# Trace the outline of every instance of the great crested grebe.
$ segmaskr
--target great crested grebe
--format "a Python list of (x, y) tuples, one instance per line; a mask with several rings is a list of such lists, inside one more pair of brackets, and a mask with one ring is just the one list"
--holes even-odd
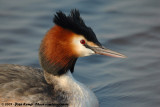
[(116, 57), (125, 58), (125, 56), (119, 53), (110, 50), (102, 46), (97, 39), (95, 34), (90, 27), (86, 26), (86, 25), (80, 15), (79, 10), (73, 9), (67, 17), (62, 11), (57, 12), (53, 20), (56, 25), (50, 29), (46, 34), (43, 40), (42, 40), (39, 52), (39, 57), (42, 70), (24, 66), (19, 65), (7, 64), (0, 64), (0, 105), (3, 106), (7, 105), (12, 106), (16, 106), (25, 107), (29, 105), (33, 107), (51, 107), (55, 106), (76, 107), (98, 107), (99, 105), (97, 98), (91, 90), (81, 83), (75, 80), (72, 75), (77, 58), (91, 55), (98, 54)]

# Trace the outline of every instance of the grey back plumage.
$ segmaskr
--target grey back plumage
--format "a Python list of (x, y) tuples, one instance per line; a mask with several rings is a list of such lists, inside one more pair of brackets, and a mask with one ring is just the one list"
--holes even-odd
[(50, 86), (45, 80), (43, 73), (43, 71), (39, 69), (35, 69), (31, 67), (22, 66), (18, 65), (3, 64), (1, 65), (0, 66), (0, 102), (2, 102), (2, 98), (5, 99), (15, 99), (19, 98), (21, 100), (25, 102), (32, 103), (41, 103), (45, 104), (54, 103), (67, 103), (67, 99), (66, 99), (63, 97), (65, 93), (63, 91), (59, 90), (60, 91), (54, 90), (54, 86)]

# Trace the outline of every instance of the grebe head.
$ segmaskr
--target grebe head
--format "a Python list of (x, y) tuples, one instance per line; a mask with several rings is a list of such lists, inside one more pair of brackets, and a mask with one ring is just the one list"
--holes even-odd
[(57, 12), (53, 20), (55, 24), (55, 26), (48, 31), (46, 35), (42, 41), (39, 54), (40, 56), (40, 60), (42, 68), (49, 73), (53, 74), (54, 75), (59, 75), (59, 76), (65, 73), (69, 70), (72, 72), (74, 71), (74, 66), (76, 61), (78, 57), (89, 56), (89, 55), (98, 54), (110, 56), (114, 57), (125, 58), (125, 56), (119, 53), (110, 50), (102, 46), (98, 40), (97, 39), (95, 34), (91, 28), (87, 26), (86, 25), (80, 16), (80, 14), (78, 10), (71, 10), (71, 14), (67, 16), (63, 13), (61, 11)]

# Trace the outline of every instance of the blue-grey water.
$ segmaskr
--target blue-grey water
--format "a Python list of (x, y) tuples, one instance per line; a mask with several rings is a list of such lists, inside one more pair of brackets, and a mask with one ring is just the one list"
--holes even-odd
[(100, 103), (100, 107), (160, 107), (160, 0), (76, 0), (78, 1), (70, 0), (1, 0), (0, 3), (0, 64), (4, 63), (26, 65), (28, 66), (39, 67), (38, 56), (38, 51), (41, 40), (49, 28), (53, 27), (52, 18), (56, 11), (61, 10), (68, 14), (71, 8), (76, 8), (80, 10), (82, 16), (87, 24), (92, 27), (101, 43), (106, 47), (124, 54), (129, 57), (125, 59), (114, 58), (96, 55), (82, 58), (79, 58), (75, 68), (74, 77), (78, 80), (87, 85), (94, 91)]

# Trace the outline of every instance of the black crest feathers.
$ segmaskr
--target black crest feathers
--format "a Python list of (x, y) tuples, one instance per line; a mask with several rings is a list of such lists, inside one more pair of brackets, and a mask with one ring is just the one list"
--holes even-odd
[(73, 31), (73, 32), (84, 36), (86, 39), (95, 43), (98, 45), (100, 45), (100, 44), (97, 39), (95, 34), (91, 28), (85, 25), (84, 21), (83, 20), (80, 16), (80, 14), (78, 10), (74, 9), (73, 8), (68, 16), (67, 16), (61, 11), (57, 12), (53, 20), (53, 22), (57, 25), (62, 26), (60, 27), (68, 29), (72, 31)]

